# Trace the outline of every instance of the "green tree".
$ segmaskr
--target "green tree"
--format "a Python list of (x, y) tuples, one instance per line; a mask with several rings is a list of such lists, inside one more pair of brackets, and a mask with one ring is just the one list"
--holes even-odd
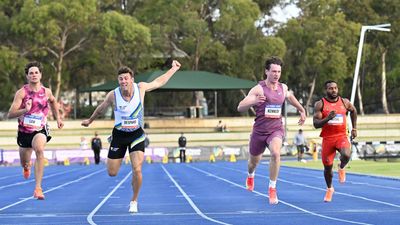
[[(137, 59), (141, 58), (144, 53), (148, 53), (147, 48), (150, 46), (151, 42), (150, 30), (146, 26), (141, 24), (134, 18), (128, 15), (124, 15), (114, 11), (110, 11), (103, 14), (100, 19), (98, 25), (99, 33), (104, 42), (104, 51), (110, 62), (114, 68), (124, 65), (128, 65), (128, 62), (137, 63)], [(135, 64), (129, 66), (135, 67)]]
[(24, 82), (25, 78), (24, 73), (24, 65), (28, 61), (25, 59), (20, 57), (19, 53), (5, 46), (0, 46), (0, 65), (2, 69), (0, 71), (0, 83), (2, 84), (2, 88), (0, 90), (0, 99), (3, 101), (0, 101), (0, 110), (7, 110), (10, 105), (10, 102), (12, 102), (14, 96), (9, 93), (13, 93), (20, 88), (20, 84)]
[[(283, 28), (279, 30), (278, 36), (284, 39), (288, 49), (285, 58), (285, 62), (288, 66), (288, 82), (300, 96), (300, 99), (306, 99), (306, 107), (307, 113), (313, 105), (314, 91), (319, 97), (322, 93), (324, 80), (331, 79), (337, 80), (342, 88), (342, 94), (346, 96), (345, 80), (352, 76), (352, 70), (351, 66), (355, 59), (356, 48), (347, 43), (355, 43), (357, 38), (355, 34), (359, 25), (346, 21), (344, 14), (338, 12), (337, 1), (322, 0), (312, 2), (300, 1), (299, 7), (302, 7), (302, 15), (298, 18), (290, 20)], [(296, 82), (299, 80), (303, 82)]]
[(93, 0), (62, 0), (58, 1), (42, 0), (38, 2), (31, 0), (26, 0), (23, 5), (20, 12), (13, 21), (13, 30), (27, 41), (34, 47), (31, 54), (50, 55), (51, 64), (54, 68), (55, 72), (55, 89), (54, 96), (58, 99), (60, 95), (60, 89), (62, 82), (62, 75), (65, 57), (72, 55), (75, 52), (82, 49), (82, 45), (88, 40), (90, 36), (91, 26), (92, 22), (96, 15), (96, 5), (97, 1)]

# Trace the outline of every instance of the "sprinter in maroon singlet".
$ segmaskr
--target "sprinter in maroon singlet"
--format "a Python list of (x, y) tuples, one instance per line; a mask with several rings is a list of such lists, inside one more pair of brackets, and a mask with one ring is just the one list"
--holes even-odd
[(269, 204), (277, 204), (278, 200), (276, 190), (276, 183), (278, 176), (280, 164), (280, 150), (282, 145), (284, 134), (284, 129), (282, 119), (282, 106), (286, 98), (294, 107), (298, 108), (300, 115), (299, 125), (304, 124), (306, 118), (305, 111), (294, 95), (290, 92), (285, 84), (279, 82), (281, 74), (282, 61), (278, 58), (272, 57), (265, 62), (265, 80), (260, 81), (256, 86), (252, 88), (248, 94), (239, 104), (237, 108), (239, 112), (246, 112), (250, 107), (254, 107), (256, 112), (256, 116), (250, 140), (249, 147), (248, 176), (246, 182), (246, 186), (249, 191), (253, 191), (254, 187), (254, 180), (255, 170), (262, 157), (266, 147), (271, 151), (269, 182)]
[(42, 72), (42, 65), (38, 62), (30, 62), (25, 67), (25, 73), (28, 81), (29, 82), (16, 92), (13, 102), (8, 113), (8, 118), (18, 118), (18, 134), (17, 141), (19, 148), (21, 166), (23, 167), (23, 175), (25, 179), (28, 179), (30, 175), (31, 159), (32, 151), (34, 150), (36, 154), (35, 167), (35, 179), (36, 183), (34, 193), (34, 197), (43, 201), (44, 197), (41, 186), (44, 169), (44, 151), (45, 145), (50, 139), (47, 123), (47, 117), (50, 105), (54, 116), (57, 121), (58, 128), (63, 128), (63, 123), (59, 116), (58, 104), (50, 89), (45, 87), (41, 84)]

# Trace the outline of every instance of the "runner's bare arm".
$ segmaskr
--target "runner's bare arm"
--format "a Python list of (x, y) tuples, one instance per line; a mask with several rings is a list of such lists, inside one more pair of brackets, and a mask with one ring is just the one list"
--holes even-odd
[(151, 82), (147, 83), (148, 82), (141, 82), (138, 84), (141, 91), (148, 92), (159, 88), (166, 84), (168, 81), (175, 73), (177, 71), (180, 69), (181, 65), (178, 61), (174, 60), (172, 63), (172, 68), (168, 70), (168, 71)]
[(261, 86), (260, 85), (256, 85), (251, 89), (246, 97), (239, 103), (237, 108), (238, 112), (244, 112), (251, 108), (253, 106), (260, 103), (264, 102), (266, 99), (267, 98), (263, 95), (263, 91)]
[(9, 111), (6, 117), (10, 119), (18, 117), (26, 113), (30, 110), (32, 102), (33, 101), (27, 102), (27, 107), (20, 109), (19, 108), (21, 105), (22, 101), (24, 97), (24, 93), (23, 89), (21, 89), (17, 91), (14, 97), (14, 99), (10, 107)]
[(313, 124), (315, 128), (319, 128), (323, 127), (323, 125), (336, 116), (336, 113), (334, 111), (330, 112), (330, 113), (326, 118), (322, 118), (322, 112), (323, 104), (322, 100), (315, 102), (314, 110), (313, 123)]
[(357, 138), (357, 111), (353, 104), (347, 99), (343, 98), (344, 102), (346, 108), (349, 113), (350, 111), (350, 116), (352, 125), (351, 136), (353, 140), (356, 136)]
[(49, 88), (46, 88), (46, 94), (48, 97), (48, 101), (54, 117), (56, 119), (58, 128), (60, 129), (64, 126), (63, 122), (60, 117), (59, 114), (59, 105), (54, 96)]
[(90, 117), (91, 118), (82, 121), (81, 125), (87, 127), (100, 115), (104, 114), (106, 110), (109, 106), (113, 105), (114, 101), (114, 90), (108, 93), (105, 99), (95, 110)]

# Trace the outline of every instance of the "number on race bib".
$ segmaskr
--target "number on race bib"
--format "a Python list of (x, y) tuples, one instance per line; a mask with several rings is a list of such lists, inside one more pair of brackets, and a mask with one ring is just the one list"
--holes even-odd
[(138, 118), (126, 117), (122, 117), (122, 125), (121, 125), (123, 129), (135, 129), (139, 127), (139, 120)]
[(36, 129), (41, 128), (42, 124), (42, 121), (43, 117), (39, 115), (35, 115), (29, 114), (30, 115), (25, 115), (24, 118), (23, 122), (24, 126), (31, 128), (35, 128)]
[(336, 116), (330, 120), (329, 119), (328, 124), (333, 125), (342, 125), (344, 121), (344, 118), (342, 114), (336, 114)]
[(265, 117), (270, 118), (280, 118), (281, 116), (281, 114), (282, 110), (281, 105), (266, 105), (265, 110)]

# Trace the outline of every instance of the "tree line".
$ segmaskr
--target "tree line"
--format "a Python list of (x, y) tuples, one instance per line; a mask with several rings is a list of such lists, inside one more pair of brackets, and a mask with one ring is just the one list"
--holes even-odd
[[(23, 67), (28, 61), (35, 60), (44, 63), (43, 82), (52, 89), (56, 99), (66, 98), (66, 93), (76, 93), (73, 101), (78, 101), (80, 90), (93, 84), (116, 79), (116, 69), (122, 65), (130, 66), (137, 73), (164, 68), (166, 59), (177, 58), (182, 64), (182, 69), (193, 70), (204, 70), (256, 81), (263, 79), (264, 63), (269, 56), (280, 56), (284, 61), (281, 81), (287, 84), (310, 113), (315, 101), (322, 97), (324, 92), (323, 83), (328, 79), (337, 80), (342, 95), (349, 98), (352, 86), (361, 26), (391, 23), (391, 32), (370, 31), (366, 33), (360, 69), (360, 77), (355, 104), (360, 113), (398, 113), (400, 109), (400, 93), (397, 87), (400, 82), (400, 60), (399, 41), (400, 5), (390, 0), (362, 0), (356, 1), (334, 0), (182, 0), (30, 0), (0, 0), (0, 80), (2, 84), (0, 91), (0, 111), (8, 110), (15, 92), (26, 81)], [(197, 93), (166, 93), (147, 97), (145, 107), (170, 107), (194, 104)], [(236, 106), (244, 94), (236, 91), (224, 91), (218, 95), (218, 115), (223, 116), (237, 116)], [(271, 17), (271, 8), (278, 6), (284, 7), (288, 4), (296, 4), (300, 11), (300, 15), (280, 24)], [(210, 108), (214, 108), (213, 93), (205, 92)]]

